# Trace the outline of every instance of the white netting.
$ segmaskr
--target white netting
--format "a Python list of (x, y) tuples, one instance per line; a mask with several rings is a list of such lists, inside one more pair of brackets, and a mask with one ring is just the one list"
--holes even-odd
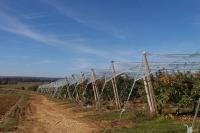
[(145, 67), (143, 63), (144, 62), (125, 62), (115, 61), (114, 64), (116, 76), (123, 75), (121, 74), (126, 74), (130, 77), (131, 77), (136, 80), (139, 78), (140, 78), (145, 75)]
[[(107, 82), (111, 81), (114, 77), (118, 76), (122, 76), (124, 74), (128, 75), (128, 76), (133, 78), (134, 82), (131, 88), (131, 90), (127, 99), (128, 102), (136, 81), (142, 78), (147, 75), (146, 70), (147, 69), (144, 63), (144, 55), (147, 55), (148, 64), (150, 68), (150, 73), (148, 74), (154, 74), (160, 70), (164, 70), (170, 73), (171, 72), (179, 71), (180, 72), (185, 72), (189, 71), (194, 72), (199, 71), (200, 65), (200, 53), (188, 54), (168, 54), (146, 53), (142, 56), (141, 61), (142, 62), (127, 62), (117, 61), (111, 62), (111, 67), (108, 69), (95, 69), (95, 75), (96, 79), (94, 80), (104, 80), (103, 88), (101, 90), (101, 96), (102, 94), (105, 86)], [(68, 76), (68, 77), (48, 84), (39, 86), (39, 90), (40, 89), (47, 92), (48, 90), (49, 89), (62, 87), (66, 85), (74, 85), (76, 86), (86, 81), (86, 85), (85, 89), (86, 91), (87, 86), (93, 82), (92, 73), (91, 71), (87, 72), (83, 72), (80, 74), (73, 74), (72, 76)], [(113, 67), (114, 65), (114, 69), (113, 71)]]
[(199, 53), (189, 54), (162, 54), (150, 53), (152, 54), (148, 54), (148, 59), (150, 67), (152, 72), (156, 72), (156, 71), (164, 69), (168, 71), (169, 72), (179, 71), (180, 72), (185, 72), (189, 71), (194, 72), (199, 71), (200, 65), (200, 55)]
[(54, 82), (48, 83), (50, 84), (40, 85), (39, 88), (57, 88), (67, 85), (67, 83), (68, 83), (66, 78), (62, 79), (60, 79)]

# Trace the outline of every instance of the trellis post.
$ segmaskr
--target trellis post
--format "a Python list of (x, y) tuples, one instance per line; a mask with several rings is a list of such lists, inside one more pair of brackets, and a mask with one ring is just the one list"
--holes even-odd
[(153, 89), (152, 80), (151, 82), (151, 77), (150, 72), (151, 74), (149, 63), (148, 65), (147, 54), (145, 51), (143, 54), (144, 59), (145, 71), (145, 75), (147, 80), (147, 84), (149, 91), (149, 95), (151, 100), (150, 100), (152, 103), (152, 108), (153, 112), (151, 113), (157, 114), (157, 107), (156, 103), (155, 96)]
[[(76, 83), (75, 84), (75, 88), (76, 96), (76, 100), (78, 103), (80, 98), (79, 97), (79, 93), (78, 92)], [(74, 81), (75, 79), (75, 77), (72, 73), (72, 77)]]
[(83, 72), (81, 72), (81, 83), (80, 81), (81, 85), (81, 92), (82, 90), (81, 94), (83, 92), (84, 88), (84, 84), (83, 84), (85, 80), (85, 77)]
[(150, 109), (150, 112), (153, 112), (152, 102), (151, 101), (149, 92), (149, 88), (147, 84), (147, 80), (145, 75), (143, 78), (143, 79), (145, 90), (147, 97), (148, 104)]
[(199, 110), (200, 104), (200, 99), (199, 97), (197, 104), (197, 105), (195, 113), (192, 124), (192, 128), (196, 127), (195, 126), (195, 124)]
[(72, 98), (69, 86), (69, 81), (66, 77), (67, 87), (67, 91), (68, 97), (71, 101)]
[(99, 91), (96, 84), (96, 74), (94, 69), (91, 69), (92, 75), (92, 83), (95, 100), (97, 109), (99, 106), (100, 99), (99, 95)]
[(113, 88), (115, 99), (116, 104), (117, 108), (117, 109), (121, 109), (119, 98), (117, 86), (116, 81), (116, 77), (115, 79), (116, 73), (115, 68), (114, 61), (111, 61), (112, 69), (112, 80), (111, 80)]

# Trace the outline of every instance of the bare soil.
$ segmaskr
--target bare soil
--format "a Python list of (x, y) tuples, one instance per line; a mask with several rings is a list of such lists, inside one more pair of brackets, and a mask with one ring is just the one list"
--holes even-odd
[(94, 127), (93, 128), (91, 123), (81, 120), (82, 115), (80, 115), (74, 112), (69, 108), (67, 108), (56, 102), (50, 100), (46, 97), (41, 95), (34, 94), (30, 94), (30, 102), (31, 112), (28, 117), (24, 124), (19, 126), (17, 131), (14, 132), (19, 133), (90, 133), (97, 132), (97, 131)]
[(6, 113), (7, 112), (11, 109), (12, 105), (13, 107), (19, 99), (21, 97), (17, 96), (8, 96), (4, 95), (6, 96), (3, 95), (1, 96), (0, 97), (0, 121), (1, 119)]

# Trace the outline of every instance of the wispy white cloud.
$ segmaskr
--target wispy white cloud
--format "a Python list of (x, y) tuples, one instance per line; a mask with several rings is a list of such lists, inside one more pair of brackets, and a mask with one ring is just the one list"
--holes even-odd
[(112, 25), (104, 23), (100, 20), (89, 19), (89, 16), (86, 15), (76, 11), (68, 7), (63, 6), (58, 3), (58, 2), (50, 0), (43, 0), (44, 2), (53, 7), (60, 13), (64, 15), (69, 18), (73, 19), (75, 21), (84, 25), (88, 27), (96, 30), (99, 31), (109, 34), (119, 39), (125, 39), (126, 37), (123, 31), (120, 29)]
[(77, 58), (79, 59), (75, 59), (73, 64), (74, 68), (74, 69), (81, 70), (88, 69), (92, 67), (94, 65), (91, 63), (92, 62), (85, 58)]
[(44, 12), (38, 12), (40, 13), (35, 13), (27, 14), (23, 15), (25, 19), (30, 19), (28, 20), (36, 19), (40, 19), (46, 17), (50, 16), (49, 15), (48, 13)]
[(24, 36), (34, 40), (39, 41), (41, 42), (50, 44), (49, 42), (56, 42), (58, 41), (56, 38), (52, 39), (47, 37), (49, 36), (45, 36), (35, 32), (27, 25), (23, 23), (18, 19), (12, 16), (10, 16), (2, 12), (0, 12), (0, 29), (5, 31), (8, 32), (15, 34)]
[(40, 65), (38, 66), (43, 65), (41, 66), (46, 65), (54, 65), (58, 62), (56, 60), (44, 59), (43, 60), (39, 60), (33, 61), (26, 63), (23, 64), (23, 66), (30, 67), (35, 66), (35, 65), (37, 66)]
[(19, 35), (24, 36), (26, 37), (42, 43), (45, 44), (58, 47), (65, 47), (70, 48), (77, 51), (98, 56), (104, 56), (103, 52), (93, 48), (85, 46), (80, 38), (78, 38), (66, 41), (59, 38), (57, 36), (48, 34), (37, 32), (28, 25), (24, 23), (17, 18), (7, 14), (3, 12), (0, 12), (0, 30)]
[[(115, 51), (100, 50), (98, 49), (86, 46), (85, 43), (86, 43), (84, 38), (78, 37), (77, 38), (77, 34), (75, 38), (70, 40), (69, 38), (73, 38), (69, 36), (67, 41), (65, 40), (63, 40), (57, 36), (51, 34), (47, 34), (39, 32), (37, 32), (28, 25), (24, 23), (17, 18), (9, 15), (2, 12), (0, 12), (0, 29), (5, 31), (11, 33), (27, 37), (36, 41), (41, 42), (44, 44), (58, 47), (62, 47), (70, 48), (79, 52), (90, 54), (102, 57), (106, 59), (110, 59), (113, 57), (118, 57), (126, 55), (131, 53), (125, 50)], [(74, 34), (70, 35), (72, 36)]]
[(82, 45), (83, 46), (79, 45), (80, 46), (76, 48), (79, 50), (82, 50), (83, 52), (88, 53), (95, 55), (99, 55), (98, 56), (106, 58), (106, 57), (110, 57), (109, 53), (108, 53), (105, 51), (103, 51), (89, 47), (86, 47)]
[[(45, 31), (41, 32), (36, 29), (31, 25), (29, 25), (18, 18), (4, 12), (3, 13), (0, 9), (0, 30), (6, 31), (7, 32), (25, 37), (39, 42), (46, 45), (50, 45), (51, 46), (64, 48), (76, 51), (81, 53), (86, 54), (92, 55), (100, 57), (101, 58), (95, 58), (97, 59), (101, 59), (102, 60), (98, 63), (94, 63), (94, 61), (87, 58), (83, 56), (83, 58), (77, 59), (74, 64), (72, 62), (72, 67), (77, 70), (76, 71), (84, 70), (92, 68), (96, 68), (105, 67), (107, 63), (111, 60), (127, 60), (127, 57), (131, 57), (134, 53), (135, 52), (130, 50), (124, 49), (113, 49), (110, 51), (106, 49), (101, 50), (96, 48), (90, 47), (86, 45), (88, 41), (87, 39), (83, 38), (82, 39), (80, 35), (74, 34), (65, 34), (65, 35), (67, 39), (63, 40), (63, 37), (58, 35), (53, 34), (45, 33)], [(34, 65), (52, 64), (56, 64), (56, 62), (55, 61), (47, 60), (44, 60), (36, 62), (35, 61)], [(94, 57), (91, 56), (91, 59), (95, 59)]]
[[(74, 59), (72, 64), (73, 68), (76, 72), (78, 70), (80, 71), (85, 70), (87, 71), (91, 69), (92, 68), (102, 69), (105, 68), (105, 69), (110, 67), (110, 61), (112, 60), (117, 61), (141, 61), (140, 59), (142, 58), (139, 58), (136, 60), (135, 59), (133, 55), (139, 54), (134, 51), (130, 50), (123, 49), (121, 50), (110, 51), (109, 53), (102, 53), (102, 52), (98, 54), (102, 54), (103, 60), (99, 61), (94, 60), (94, 58), (87, 58), (83, 57), (75, 59)], [(95, 51), (94, 49), (94, 53), (95, 52), (99, 53), (98, 52), (100, 51)], [(91, 50), (92, 52), (93, 50)]]

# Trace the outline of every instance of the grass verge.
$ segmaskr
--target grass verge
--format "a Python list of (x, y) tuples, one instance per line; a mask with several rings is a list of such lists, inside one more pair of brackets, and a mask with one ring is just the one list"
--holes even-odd
[(20, 94), (20, 98), (16, 103), (15, 105), (10, 108), (2, 122), (0, 124), (0, 131), (3, 132), (12, 131), (17, 129), (17, 126), (20, 121), (25, 118), (26, 107), (28, 103), (27, 100), (28, 102), (28, 96), (24, 94)]
[(186, 131), (186, 127), (183, 126), (183, 124), (178, 123), (168, 120), (166, 120), (162, 117), (158, 117), (158, 118), (148, 121), (143, 121), (138, 123), (134, 123), (136, 124), (131, 126), (133, 127), (127, 128), (126, 126), (119, 128), (107, 128), (101, 131), (101, 133), (185, 133)]
[[(173, 120), (166, 119), (164, 116), (153, 117), (146, 112), (148, 111), (141, 111), (136, 110), (131, 112), (124, 112), (121, 118), (120, 117), (120, 112), (108, 110), (98, 111), (90, 108), (89, 110), (84, 107), (83, 108), (72, 102), (66, 102), (65, 100), (63, 101), (67, 104), (67, 108), (72, 108), (72, 111), (77, 112), (89, 112), (89, 113), (81, 118), (84, 120), (90, 121), (94, 127), (100, 128), (100, 133), (187, 133), (187, 128), (183, 125), (188, 123), (186, 121), (186, 123), (175, 119)], [(52, 100), (57, 101), (61, 101), (63, 100), (58, 100), (53, 98), (49, 98)]]

